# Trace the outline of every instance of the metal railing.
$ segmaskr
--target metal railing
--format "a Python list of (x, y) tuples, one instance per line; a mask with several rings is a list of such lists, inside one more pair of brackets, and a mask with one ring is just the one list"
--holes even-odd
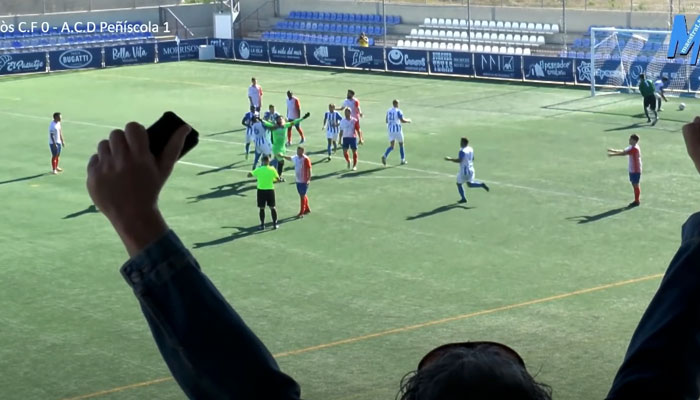
[(160, 22), (162, 26), (166, 23), (172, 33), (178, 38), (183, 39), (194, 38), (195, 36), (191, 30), (181, 21), (173, 11), (166, 7), (160, 7)]
[[(261, 11), (269, 11), (269, 14), (276, 15), (277, 6), (275, 0), (268, 0), (258, 7), (253, 11), (249, 13), (242, 13), (236, 23), (235, 29), (238, 37), (243, 37), (243, 31), (260, 30), (264, 27), (261, 21)], [(254, 21), (254, 28), (249, 25)], [(244, 24), (248, 24), (247, 25), (244, 30)]]
[[(470, 4), (476, 6), (515, 7), (546, 8), (561, 8), (565, 4), (566, 8), (574, 10), (610, 10), (640, 12), (664, 12), (687, 13), (700, 13), (700, 0), (664, 0), (660, 1), (652, 0), (385, 0), (386, 4), (398, 4), (433, 5), (437, 6), (444, 5), (465, 5)], [(377, 0), (354, 0), (358, 2), (377, 2)]]

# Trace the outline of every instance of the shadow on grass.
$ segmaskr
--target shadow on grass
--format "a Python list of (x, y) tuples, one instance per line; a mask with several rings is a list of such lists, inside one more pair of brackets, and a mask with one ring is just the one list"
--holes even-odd
[(607, 129), (604, 131), (608, 132), (615, 131), (620, 131), (634, 129), (640, 128), (644, 126), (647, 126), (648, 124), (639, 122), (641, 123), (635, 123), (625, 126), (614, 128)]
[(8, 180), (4, 181), (0, 181), (0, 185), (12, 183), (29, 180), (41, 177), (48, 174), (44, 173), (40, 174), (29, 176), (18, 178)]
[(211, 188), (211, 192), (187, 198), (192, 202), (196, 202), (204, 200), (220, 198), (231, 196), (244, 196), (243, 193), (257, 188), (256, 180), (247, 180), (226, 184)]
[(466, 210), (471, 209), (474, 207), (463, 206), (465, 205), (455, 203), (455, 204), (446, 205), (438, 207), (432, 210), (420, 213), (413, 216), (410, 216), (405, 219), (409, 221), (428, 217), (445, 212), (455, 209), (464, 209)]
[[(234, 229), (235, 231), (229, 235), (220, 238), (205, 242), (194, 243), (192, 247), (196, 249), (200, 248), (214, 246), (232, 242), (249, 236), (267, 233), (273, 231), (271, 222), (269, 218), (266, 222), (266, 230), (260, 230), (260, 226), (258, 225), (247, 227), (224, 226), (222, 229)], [(277, 221), (279, 226), (282, 230), (282, 226), (288, 222), (294, 221), (298, 219), (297, 217), (288, 217)], [(268, 208), (266, 217), (270, 217)]]
[(358, 177), (374, 173), (382, 170), (386, 170), (393, 167), (389, 166), (387, 167), (378, 167), (366, 170), (354, 171), (347, 172), (342, 174), (340, 178), (349, 178)]
[(605, 218), (610, 217), (633, 208), (634, 207), (626, 206), (625, 207), (621, 207), (613, 209), (595, 215), (583, 216), (585, 215), (580, 216), (566, 217), (567, 220), (575, 221), (579, 224), (583, 224), (598, 221)]
[(224, 166), (212, 169), (207, 170), (197, 173), (198, 176), (207, 174), (214, 173), (230, 169), (232, 169), (236, 166), (243, 163), (245, 161), (238, 161), (231, 164)]
[(91, 205), (86, 208), (86, 209), (70, 214), (66, 215), (63, 219), (69, 219), (78, 217), (87, 214), (93, 213), (97, 213), (99, 212), (97, 209), (95, 205)]
[(211, 133), (204, 136), (206, 136), (210, 137), (211, 136), (223, 135), (223, 134), (239, 132), (245, 131), (245, 128), (238, 128), (240, 129), (235, 129), (219, 132)]

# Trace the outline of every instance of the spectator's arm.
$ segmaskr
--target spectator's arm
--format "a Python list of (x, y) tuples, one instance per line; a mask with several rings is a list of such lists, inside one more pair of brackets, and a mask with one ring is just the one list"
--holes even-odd
[(696, 213), (687, 220), (682, 229), (682, 243), (666, 272), (660, 286), (643, 316), (633, 335), (623, 362), (615, 378), (607, 398), (611, 400), (644, 399), (698, 399), (700, 393), (700, 298), (700, 213)]
[(280, 371), (275, 361), (262, 343), (235, 312), (209, 280), (202, 274), (196, 261), (167, 226), (158, 209), (157, 201), (159, 193), (171, 172), (190, 130), (188, 126), (181, 127), (173, 135), (160, 156), (156, 158), (150, 153), (146, 129), (141, 124), (129, 123), (124, 130), (112, 130), (109, 140), (100, 141), (97, 151), (90, 159), (87, 170), (87, 188), (94, 203), (109, 220), (122, 240), (131, 259), (122, 269), (122, 274), (133, 288), (163, 357), (181, 388), (192, 399), (299, 399), (299, 388), (295, 382)]
[(168, 232), (123, 266), (121, 272), (133, 289), (159, 349), (171, 372), (183, 390), (190, 398), (291, 399), (299, 399), (300, 391), (295, 381), (280, 371), (277, 364), (267, 349), (203, 273), (193, 256), (184, 247), (173, 231)]

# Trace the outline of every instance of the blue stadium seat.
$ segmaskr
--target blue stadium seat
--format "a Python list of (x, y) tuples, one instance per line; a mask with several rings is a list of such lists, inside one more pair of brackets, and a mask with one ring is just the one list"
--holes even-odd
[(321, 18), (323, 21), (327, 21), (330, 20), (330, 13), (328, 12), (323, 12), (321, 16)]
[(335, 36), (334, 43), (339, 45), (342, 44), (342, 40), (343, 40), (341, 36)]
[(332, 12), (331, 12), (329, 16), (329, 20), (332, 21), (337, 21), (338, 19), (338, 13)]
[(293, 11), (295, 10), (289, 12), (291, 13), (288, 14), (288, 18), (293, 19), (295, 19), (297, 14), (297, 11)]
[(369, 45), (372, 46), (373, 46), (375, 42), (374, 39), (375, 38), (370, 37), (369, 40)]
[(319, 27), (317, 23), (315, 21), (313, 24), (312, 22), (311, 30), (315, 31), (319, 30)]
[(318, 20), (319, 18), (319, 12), (313, 12), (311, 18), (311, 19)]
[(330, 32), (331, 30), (330, 24), (326, 23), (324, 23), (320, 30), (324, 32)]

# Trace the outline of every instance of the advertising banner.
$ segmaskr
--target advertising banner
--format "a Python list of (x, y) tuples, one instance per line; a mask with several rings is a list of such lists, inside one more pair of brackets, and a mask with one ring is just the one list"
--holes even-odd
[(144, 63), (155, 63), (155, 44), (149, 43), (145, 44), (128, 45), (105, 47), (105, 66), (117, 66)]
[(475, 54), (475, 71), (477, 76), (497, 78), (516, 79), (522, 79), (521, 57), (514, 55), (490, 54)]
[(323, 45), (307, 44), (306, 47), (307, 61), (309, 65), (322, 66), (344, 67), (343, 46)]
[(464, 52), (432, 51), (430, 53), (430, 69), (432, 73), (437, 73), (461, 75), (473, 75), (474, 71), (472, 63), (472, 54)]
[(206, 39), (189, 39), (187, 40), (180, 40), (179, 45), (177, 41), (158, 42), (158, 62), (164, 62), (199, 59), (199, 46), (206, 44)]
[(269, 62), (268, 53), (268, 43), (263, 41), (243, 40), (236, 40), (234, 45), (235, 53), (235, 58), (241, 60), (252, 61)]
[(385, 68), (383, 48), (371, 47), (347, 47), (345, 50), (345, 63), (346, 67), (368, 69), (377, 69), (384, 70)]
[(74, 48), (76, 49), (62, 50), (49, 52), (50, 71), (88, 68), (101, 68), (102, 64), (102, 48)]
[(232, 43), (231, 39), (210, 39), (209, 42), (210, 45), (214, 46), (215, 50), (215, 58), (226, 58), (230, 59), (233, 58), (232, 49)]
[(46, 52), (37, 52), (35, 53), (9, 54), (0, 54), (0, 75), (4, 75), (24, 73), (46, 72)]
[(394, 71), (419, 72), (424, 73), (428, 73), (428, 58), (427, 51), (399, 49), (390, 49), (387, 54), (387, 70)]
[(575, 83), (574, 72), (574, 59), (568, 58), (540, 57), (527, 56), (523, 56), (523, 62), (525, 79), (530, 80)]
[(268, 45), (269, 49), (270, 62), (298, 64), (306, 65), (306, 59), (304, 53), (304, 44), (299, 43), (271, 42)]

